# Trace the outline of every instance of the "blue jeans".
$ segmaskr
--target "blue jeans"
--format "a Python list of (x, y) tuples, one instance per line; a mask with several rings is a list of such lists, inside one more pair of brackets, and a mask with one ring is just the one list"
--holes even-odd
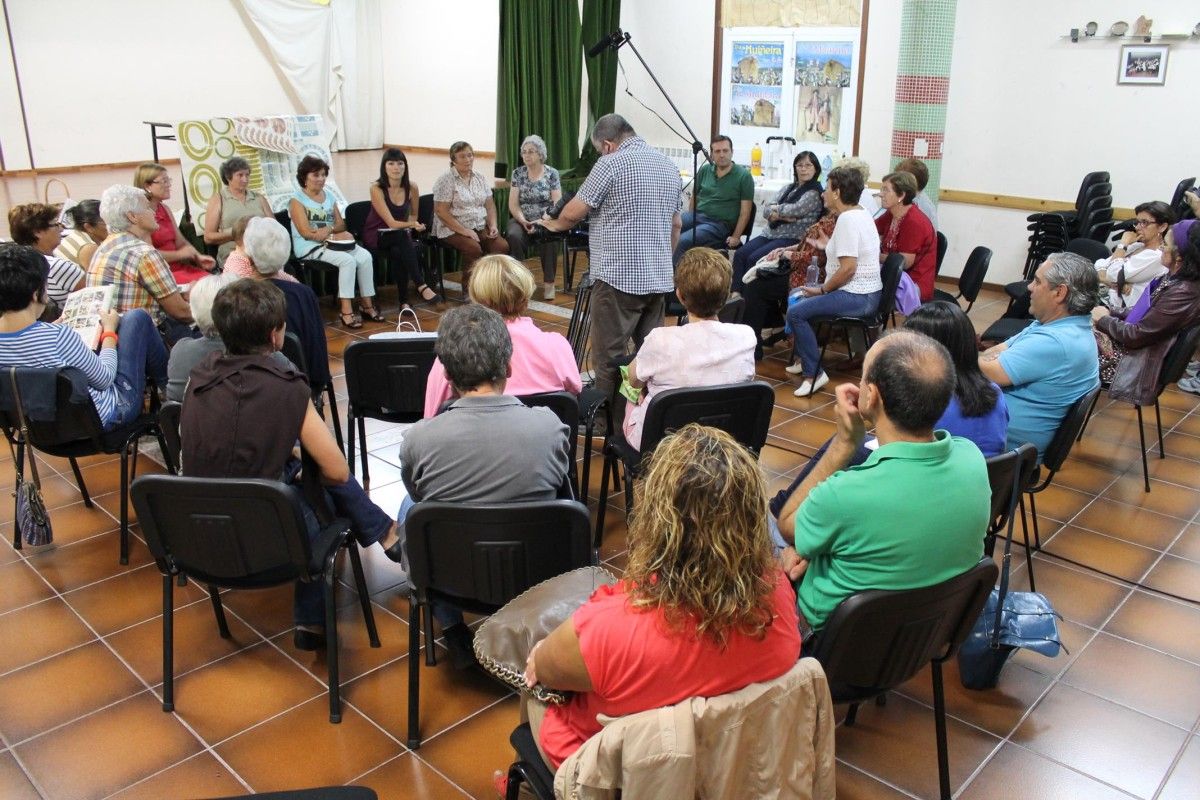
[(794, 336), (794, 350), (802, 365), (804, 375), (815, 377), (819, 371), (819, 349), (815, 334), (808, 320), (815, 317), (836, 316), (863, 316), (874, 313), (877, 309), (883, 291), (877, 291), (867, 294), (855, 294), (840, 289), (827, 294), (804, 298), (788, 309), (786, 318)]
[[(687, 249), (697, 246), (724, 248), (727, 237), (731, 234), (731, 227), (723, 221), (698, 212), (689, 212), (682, 214), (682, 225), (680, 239), (674, 252), (673, 263), (677, 263)], [(695, 229), (693, 232), (693, 218), (695, 222)]]
[(768, 238), (764, 236), (759, 236), (752, 239), (744, 245), (736, 250), (732, 260), (733, 277), (731, 291), (743, 292), (744, 286), (742, 280), (746, 272), (768, 253), (777, 248), (789, 247), (798, 243), (798, 240), (789, 238)]
[[(346, 519), (350, 522), (352, 536), (359, 545), (367, 547), (383, 539), (394, 521), (381, 509), (371, 501), (359, 482), (352, 476), (342, 484), (325, 486), (327, 497), (336, 515)], [(298, 581), (295, 585), (294, 602), (294, 620), (296, 625), (323, 626), (325, 619), (324, 584), (319, 580), (309, 582)], [(292, 489), (301, 499), (306, 529), (311, 542), (315, 541), (322, 528), (314, 512), (305, 500), (298, 484), (292, 484)]]
[(138, 309), (124, 313), (118, 325), (117, 372), (114, 381), (117, 394), (115, 416), (104, 427), (108, 430), (127, 424), (137, 418), (142, 413), (147, 377), (153, 379), (158, 387), (166, 387), (168, 353), (155, 323), (146, 311)]

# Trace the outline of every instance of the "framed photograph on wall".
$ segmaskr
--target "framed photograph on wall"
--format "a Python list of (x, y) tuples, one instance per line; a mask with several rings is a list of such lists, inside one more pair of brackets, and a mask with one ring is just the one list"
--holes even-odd
[(1165, 83), (1165, 74), (1167, 65), (1169, 48), (1165, 45), (1131, 44), (1121, 46), (1121, 51), (1118, 75), (1118, 84), (1162, 85)]

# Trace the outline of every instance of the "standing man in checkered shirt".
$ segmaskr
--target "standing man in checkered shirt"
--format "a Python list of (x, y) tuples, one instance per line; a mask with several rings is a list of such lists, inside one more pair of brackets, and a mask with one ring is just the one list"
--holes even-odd
[(671, 160), (648, 145), (620, 115), (610, 113), (597, 120), (590, 139), (601, 155), (576, 195), (565, 206), (558, 218), (541, 222), (550, 231), (568, 230), (591, 213), (589, 247), (590, 273), (594, 281), (591, 304), (591, 349), (596, 388), (611, 396), (617, 381), (617, 371), (609, 365), (624, 355), (630, 339), (638, 348), (649, 331), (663, 324), (664, 294), (673, 289), (672, 253), (680, 234), (681, 182), (679, 170)]

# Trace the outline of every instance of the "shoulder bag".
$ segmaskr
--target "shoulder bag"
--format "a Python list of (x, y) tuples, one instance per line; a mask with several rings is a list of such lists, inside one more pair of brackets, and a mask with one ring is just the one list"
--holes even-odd
[[(40, 546), (50, 544), (53, 539), (52, 529), (49, 515), (40, 493), (40, 482), (33, 448), (28, 444), (29, 436), (16, 376), (17, 367), (10, 367), (9, 372), (17, 414), (19, 420), (21, 441), (27, 454), (32, 481), (26, 481), (18, 471), (15, 490), (16, 502), (16, 526), (25, 543), (30, 546)], [(14, 455), (14, 465), (18, 461)]]

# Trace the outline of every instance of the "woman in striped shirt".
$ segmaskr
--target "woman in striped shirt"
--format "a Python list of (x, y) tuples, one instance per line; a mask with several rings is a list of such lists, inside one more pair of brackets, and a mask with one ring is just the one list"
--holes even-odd
[(105, 431), (133, 421), (142, 411), (147, 375), (160, 386), (166, 386), (167, 351), (151, 318), (144, 310), (132, 310), (121, 316), (112, 310), (102, 315), (103, 330), (99, 354), (90, 351), (77, 333), (67, 326), (37, 321), (47, 303), (46, 285), (48, 268), (45, 259), (32, 247), (16, 244), (1, 244), (0, 249), (0, 365), (41, 368), (75, 367), (87, 378), (89, 392)]

